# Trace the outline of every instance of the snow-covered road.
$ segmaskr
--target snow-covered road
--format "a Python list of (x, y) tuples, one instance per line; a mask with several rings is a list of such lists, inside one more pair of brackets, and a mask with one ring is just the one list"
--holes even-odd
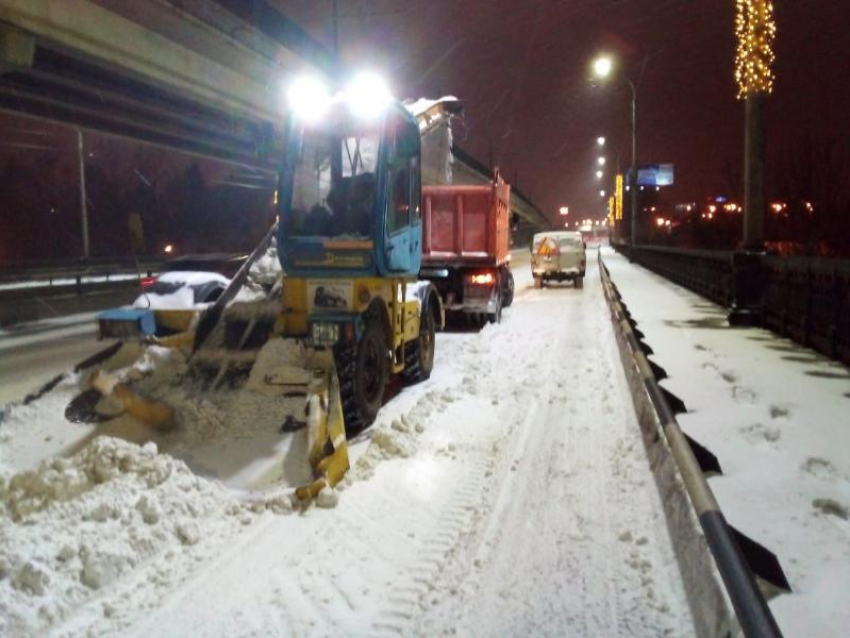
[(95, 313), (80, 314), (17, 325), (11, 328), (0, 329), (0, 404), (22, 399), (27, 394), (56, 375), (70, 368), (105, 346), (97, 342), (96, 335)]
[[(1, 520), (8, 542), (0, 541), (0, 619), (0, 630), (61, 635), (210, 636), (286, 635), (689, 636), (693, 629), (665, 521), (617, 353), (594, 259), (583, 291), (564, 286), (532, 291), (526, 258), (516, 260), (518, 297), (501, 322), (476, 333), (443, 333), (437, 339), (437, 364), (430, 381), (405, 390), (384, 407), (376, 424), (351, 445), (355, 463), (336, 507), (289, 514), (276, 512), (273, 497), (252, 508), (205, 480), (191, 480), (177, 469), (153, 488), (128, 476), (153, 460), (117, 463), (135, 469), (93, 486), (85, 494), (26, 515), (29, 525)], [(100, 546), (128, 560), (99, 580), (79, 582)], [(8, 508), (11, 490), (0, 490)], [(85, 533), (99, 546), (86, 546)]]

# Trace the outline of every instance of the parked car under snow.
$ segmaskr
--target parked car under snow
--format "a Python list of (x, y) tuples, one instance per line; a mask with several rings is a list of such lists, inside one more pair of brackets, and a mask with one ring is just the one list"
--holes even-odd
[(140, 282), (142, 290), (130, 306), (110, 310), (100, 313), (97, 318), (99, 338), (115, 338), (124, 339), (151, 336), (161, 336), (182, 330), (200, 310), (215, 302), (231, 282), (231, 278), (245, 261), (246, 255), (212, 255), (208, 256), (187, 256), (176, 259), (168, 264), (165, 271), (155, 276), (143, 278)]

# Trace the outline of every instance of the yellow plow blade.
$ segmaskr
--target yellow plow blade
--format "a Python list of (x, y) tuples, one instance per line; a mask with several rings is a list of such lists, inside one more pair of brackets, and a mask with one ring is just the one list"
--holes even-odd
[(310, 484), (296, 489), (296, 496), (299, 501), (306, 502), (316, 497), (320, 491), (326, 487), (334, 488), (350, 468), (344, 423), (339, 392), (339, 383), (335, 370), (316, 370), (308, 395), (307, 420), (309, 446), (308, 457), (316, 479)]

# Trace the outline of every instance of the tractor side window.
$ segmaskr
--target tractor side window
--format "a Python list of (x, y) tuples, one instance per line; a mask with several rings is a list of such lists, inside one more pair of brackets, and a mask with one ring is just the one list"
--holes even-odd
[(420, 220), (421, 216), (421, 188), (419, 162), (419, 158), (415, 157), (410, 160), (411, 172), (410, 188), (411, 190), (411, 206), (413, 213), (413, 221), (416, 222)]
[(388, 123), (392, 134), (391, 159), (389, 164), (387, 201), (388, 211), (388, 229), (390, 233), (398, 231), (410, 225), (411, 221), (411, 203), (418, 216), (418, 206), (412, 199), (413, 190), (411, 176), (415, 176), (418, 172), (414, 163), (418, 155), (418, 127), (412, 126), (400, 117), (393, 117)]
[(410, 224), (410, 175), (409, 160), (395, 166), (390, 170), (390, 178), (388, 200), (389, 207), (388, 216), (388, 226), (391, 233), (406, 227)]

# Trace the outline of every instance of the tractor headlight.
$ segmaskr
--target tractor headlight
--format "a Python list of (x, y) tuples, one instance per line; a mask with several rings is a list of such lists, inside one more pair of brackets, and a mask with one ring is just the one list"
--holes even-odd
[(339, 324), (330, 322), (315, 322), (311, 324), (311, 342), (317, 346), (331, 346), (336, 344), (339, 340), (340, 332), (340, 328)]

